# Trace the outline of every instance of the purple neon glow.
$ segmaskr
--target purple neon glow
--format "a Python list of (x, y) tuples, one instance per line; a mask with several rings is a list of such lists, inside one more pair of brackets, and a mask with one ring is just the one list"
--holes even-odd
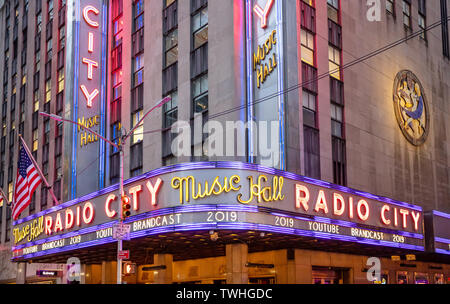
[(12, 247), (12, 250), (22, 249), (23, 248), (41, 244), (54, 241), (57, 240), (71, 237), (85, 234), (108, 228), (111, 228), (114, 223), (118, 223), (115, 220), (114, 222), (110, 222), (98, 225), (85, 228), (76, 231), (70, 232), (64, 234), (58, 235), (44, 239), (39, 240)]
[(450, 214), (447, 214), (439, 211), (433, 210), (432, 213), (437, 216), (443, 217), (449, 219), (450, 219)]
[[(153, 211), (129, 217), (124, 223), (129, 223), (140, 220), (153, 217), (171, 214), (197, 212), (220, 211), (251, 212), (256, 213), (258, 212), (258, 206), (246, 206), (224, 205), (192, 205), (188, 206), (183, 206), (167, 208)], [(99, 230), (110, 228), (117, 221), (112, 221), (107, 223), (106, 223), (81, 229), (77, 231), (70, 232), (40, 240), (20, 245), (13, 247), (13, 250), (41, 244), (61, 239), (89, 233)], [(317, 217), (313, 217), (316, 222), (332, 223), (346, 227), (358, 227), (358, 225), (354, 223), (338, 220), (332, 220), (327, 218)], [(399, 231), (392, 232), (393, 233), (413, 238), (423, 239), (423, 235)], [(281, 213), (271, 212), (272, 215), (277, 216), (293, 218), (300, 220), (313, 221), (312, 219), (296, 217), (294, 217)]]
[[(200, 162), (198, 163), (191, 163), (179, 164), (156, 169), (145, 174), (129, 179), (123, 183), (125, 186), (134, 182), (155, 177), (160, 175), (182, 171), (201, 169), (235, 169), (257, 171), (263, 173), (281, 176), (290, 179), (313, 184), (324, 187), (372, 199), (422, 212), (422, 207), (401, 202), (367, 193), (336, 185), (327, 182), (316, 180), (280, 170), (259, 165), (239, 162)], [(116, 184), (73, 200), (18, 220), (13, 222), (13, 225), (17, 225), (44, 215), (90, 200), (94, 198), (113, 191), (118, 190), (119, 186), (120, 185)]]
[[(73, 101), (73, 113), (72, 115), (73, 121), (77, 121), (78, 116), (78, 95), (79, 87), (78, 89), (79, 69), (79, 47), (80, 19), (80, 6), (79, 1), (78, 3), (74, 3), (75, 7), (75, 23), (74, 30), (75, 44), (74, 51), (75, 49), (74, 74)], [(71, 197), (74, 198), (76, 191), (76, 164), (77, 160), (76, 156), (77, 146), (76, 144), (72, 144), (71, 167), (71, 180), (72, 178), (71, 187)], [(77, 143), (77, 128), (72, 127), (72, 143)]]
[[(366, 228), (360, 226), (356, 223), (346, 221), (327, 218), (315, 216), (314, 215), (313, 219), (304, 217), (293, 216), (277, 212), (270, 212), (272, 215), (277, 216), (291, 218), (304, 221), (314, 221), (322, 223), (332, 224), (352, 228), (356, 228), (368, 230), (373, 230)], [(422, 239), (424, 238), (422, 234), (413, 233), (409, 232), (393, 230), (382, 228), (376, 227), (376, 231), (385, 232), (385, 233), (394, 234), (400, 235), (412, 238)]]
[(337, 240), (349, 242), (354, 242), (371, 245), (375, 245), (391, 247), (395, 247), (405, 249), (409, 249), (421, 251), (425, 251), (424, 250), (423, 246), (407, 244), (396, 243), (392, 242), (375, 240), (359, 238), (328, 233), (310, 231), (290, 228), (279, 227), (267, 225), (259, 224), (235, 223), (218, 223), (218, 229), (231, 230), (229, 229), (248, 230), (258, 230), (274, 232), (276, 233), (291, 234), (303, 236), (319, 238), (333, 240)]
[[(258, 212), (258, 206), (252, 206), (218, 205), (191, 205), (189, 206), (183, 206), (167, 208), (148, 212), (130, 217), (126, 222), (128, 223), (143, 219), (150, 218), (162, 215), (193, 212), (222, 211), (253, 212)], [(112, 221), (107, 223), (85, 228), (75, 231), (20, 245), (11, 248), (16, 250), (61, 239), (89, 233), (99, 230), (110, 228), (117, 221)], [(357, 224), (338, 220), (333, 220), (326, 218), (314, 217), (314, 221), (329, 223), (335, 223), (343, 226), (352, 227), (357, 227)], [(175, 228), (179, 231), (187, 231), (196, 227), (204, 227), (204, 225), (215, 225), (215, 223), (209, 223), (205, 224), (194, 224), (182, 225), (181, 228)], [(271, 230), (281, 233), (293, 234), (294, 228), (275, 227)], [(150, 229), (155, 233), (159, 233), (171, 231), (170, 225), (163, 227), (155, 227)], [(423, 236), (419, 234), (407, 233), (400, 231), (395, 231), (396, 234), (400, 234), (409, 237), (414, 238), (423, 239)], [(255, 225), (257, 224), (239, 223), (232, 223), (233, 227), (247, 227), (252, 230), (255, 227), (247, 225)], [(131, 234), (131, 238), (135, 238), (150, 233), (146, 230), (141, 231), (137, 231)], [(305, 231), (302, 235), (322, 236), (320, 232)], [(348, 240), (348, 236), (333, 235), (335, 239), (339, 239)], [(291, 217), (285, 214), (272, 212), (272, 215), (286, 217)], [(296, 217), (293, 217), (300, 220), (312, 221), (312, 219)], [(102, 239), (95, 241), (104, 241)], [(224, 224), (218, 223), (219, 226)], [(240, 224), (243, 226), (235, 226)], [(262, 209), (269, 209), (264, 207)], [(325, 233), (324, 235), (329, 235)], [(63, 247), (67, 248), (68, 246)]]
[(450, 239), (448, 239), (444, 238), (436, 237), (434, 238), (436, 242), (442, 242), (440, 243), (450, 244)]
[[(101, 111), (100, 135), (105, 136), (105, 124), (106, 96), (105, 91), (106, 81), (106, 69), (107, 37), (107, 7), (104, 3), (102, 12), (103, 16), (102, 33), (102, 54), (101, 59), (102, 63), (101, 80), (101, 94), (100, 98), (101, 102)], [(99, 166), (99, 188), (104, 188), (104, 182), (105, 160), (106, 155), (105, 153), (106, 147), (104, 141), (100, 144), (99, 159), (100, 157)]]
[[(355, 242), (363, 244), (385, 246), (420, 251), (424, 251), (423, 246), (396, 243), (392, 242), (366, 239), (319, 232), (310, 231), (291, 228), (279, 227), (269, 225), (249, 223), (198, 223), (194, 224), (190, 224), (176, 225), (161, 227), (150, 228), (145, 230), (130, 233), (130, 239), (140, 238), (145, 236), (165, 233), (176, 232), (200, 230), (256, 230), (272, 232), (276, 233), (296, 235), (310, 237), (333, 240), (337, 240), (349, 242)], [(51, 249), (13, 258), (12, 259), (24, 258), (25, 259), (67, 251), (105, 244), (115, 242), (111, 237), (108, 237), (103, 239), (91, 241), (74, 245)]]
[[(246, 0), (246, 39), (247, 67), (247, 117), (247, 122), (250, 122), (254, 120), (254, 108), (252, 104), (253, 102), (253, 80), (252, 63), (250, 58), (252, 58), (252, 43), (253, 39), (252, 22), (252, 0)], [(248, 162), (251, 163), (254, 161), (254, 141), (253, 139), (254, 135), (253, 124), (249, 124), (249, 130), (247, 133), (248, 137), (247, 141), (248, 151)]]
[[(314, 220), (318, 222), (333, 224), (335, 224), (346, 227), (354, 228), (358, 228), (363, 229), (370, 230), (372, 229), (365, 228), (360, 226), (356, 223), (340, 220), (326, 218), (315, 216), (314, 215)], [(405, 236), (412, 238), (422, 239), (425, 237), (421, 234), (415, 233), (398, 230), (392, 230), (387, 228), (383, 228), (377, 227), (377, 231), (383, 232), (391, 234), (395, 234)]]
[[(193, 205), (187, 206), (172, 207), (148, 212), (129, 217), (124, 223), (129, 223), (140, 220), (153, 217), (171, 214), (182, 213), (196, 212), (219, 211), (253, 212), (258, 212), (257, 206), (244, 206), (222, 205)], [(109, 222), (89, 227), (59, 235), (54, 236), (12, 247), (12, 250), (16, 250), (57, 240), (89, 233), (100, 230), (112, 227), (118, 221)]]
[(450, 255), (450, 250), (446, 250), (437, 248), (434, 250), (438, 253)]

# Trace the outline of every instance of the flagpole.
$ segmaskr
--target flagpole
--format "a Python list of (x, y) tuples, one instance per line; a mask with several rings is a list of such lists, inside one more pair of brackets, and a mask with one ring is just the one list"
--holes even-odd
[(0, 194), (3, 198), (3, 202), (4, 200), (6, 204), (8, 206), (10, 206), (9, 198), (6, 196), (2, 188), (0, 186)]
[(40, 168), (37, 163), (32, 154), (28, 148), (21, 134), (18, 135), (22, 143), (22, 144), (33, 163), (36, 168), (36, 169), (44, 182), (47, 188), (47, 189), (50, 193), (55, 204), (55, 205), (59, 205), (59, 202), (56, 197), (51, 187), (43, 174), (40, 169)]

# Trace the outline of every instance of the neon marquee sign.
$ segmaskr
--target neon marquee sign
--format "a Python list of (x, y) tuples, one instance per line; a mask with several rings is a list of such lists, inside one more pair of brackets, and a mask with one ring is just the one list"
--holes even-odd
[[(132, 226), (131, 238), (176, 231), (207, 230), (254, 230), (329, 239), (416, 250), (423, 250), (423, 229), (422, 208), (363, 192), (299, 176), (292, 173), (252, 164), (228, 162), (182, 164), (158, 169), (126, 181), (124, 192), (131, 197), (131, 216), (125, 221)], [(116, 194), (118, 184), (13, 222), (17, 237), (13, 249), (14, 258), (38, 256), (103, 244), (114, 241), (111, 237), (112, 224), (116, 222), (120, 201)]]
[[(87, 25), (93, 28), (99, 28), (99, 23), (91, 19), (90, 15), (91, 13), (98, 16), (100, 12), (98, 9), (91, 5), (86, 5), (83, 10), (83, 18)], [(100, 92), (97, 88), (90, 92), (83, 83), (80, 87), (86, 100), (86, 104), (88, 108), (92, 107), (94, 99), (98, 96)], [(98, 68), (99, 65), (97, 61), (84, 57), (82, 59), (82, 63), (87, 65), (87, 79), (92, 81), (93, 77), (94, 68)], [(94, 53), (94, 32), (89, 31), (88, 36), (88, 53)]]

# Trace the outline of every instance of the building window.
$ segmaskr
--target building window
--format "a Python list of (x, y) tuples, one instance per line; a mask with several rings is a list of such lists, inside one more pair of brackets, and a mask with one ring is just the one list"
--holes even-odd
[(59, 29), (59, 46), (58, 50), (60, 50), (64, 48), (65, 48), (65, 26), (61, 26)]
[(39, 72), (40, 68), (40, 51), (37, 51), (35, 54), (35, 71), (38, 72)]
[[(143, 138), (144, 126), (142, 122), (135, 130), (132, 136), (131, 145), (135, 144), (143, 140)], [(134, 128), (142, 117), (143, 113), (143, 111), (141, 110), (132, 114), (132, 128)]]
[(177, 92), (175, 92), (171, 94), (171, 101), (165, 104), (164, 105), (163, 124), (163, 128), (169, 128), (177, 121), (178, 117), (178, 113), (177, 102), (178, 96)]
[(338, 24), (340, 24), (339, 19), (339, 0), (327, 0), (328, 5), (327, 6), (328, 19), (329, 19)]
[(208, 9), (209, 8), (205, 7), (204, 8), (194, 14), (192, 18), (193, 43), (193, 48), (194, 50), (198, 48), (204, 44), (208, 42)]
[(204, 75), (204, 76), (194, 80), (192, 86), (192, 90), (194, 109), (194, 114), (197, 113), (202, 113), (208, 110), (208, 75)]
[(347, 184), (346, 169), (346, 147), (345, 142), (342, 138), (332, 137), (332, 150), (333, 172), (333, 182), (339, 185), (346, 186)]
[[(113, 184), (119, 182), (120, 172), (120, 158), (119, 151), (116, 147), (112, 146), (111, 145), (110, 164), (110, 182)], [(120, 145), (121, 143), (121, 124), (120, 122), (116, 122), (111, 125), (111, 141), (115, 143), (116, 145)]]
[(424, 0), (419, 0), (418, 3), (418, 25), (421, 31), (422, 29), (423, 33), (419, 36), (424, 40), (427, 40), (427, 32), (425, 31), (426, 27), (426, 1)]
[(47, 61), (49, 61), (52, 57), (52, 38), (48, 39), (50, 40), (47, 40), (46, 46), (47, 50)]
[(46, 89), (46, 93), (45, 102), (47, 103), (51, 101), (51, 80), (47, 80), (45, 85)]
[(50, 0), (46, 3), (48, 3), (48, 18), (46, 19), (50, 20), (53, 19), (53, 14), (54, 16), (53, 9), (53, 0)]
[[(40, 33), (42, 30), (42, 13), (38, 13), (36, 16), (36, 34)], [(36, 1), (39, 2), (41, 1)]]
[(304, 90), (303, 93), (303, 123), (308, 126), (310, 127), (317, 128), (316, 115), (316, 95)]
[(332, 129), (332, 135), (341, 138), (343, 137), (343, 107), (332, 103), (331, 106), (331, 117), (332, 121), (331, 125)]
[(65, 74), (64, 72), (64, 68), (63, 68), (59, 70), (58, 71), (58, 89), (57, 93), (59, 93), (63, 91), (64, 89), (64, 78)]
[(13, 183), (11, 180), (8, 184), (8, 194), (7, 192), (8, 197), (8, 201), (11, 202), (13, 201)]
[(112, 18), (115, 19), (121, 15), (122, 15), (123, 11), (123, 1), (121, 0), (112, 0)]
[(113, 22), (113, 47), (116, 47), (122, 44), (123, 34), (123, 23), (122, 14), (120, 14)]
[(36, 90), (34, 93), (34, 99), (33, 108), (33, 112), (39, 111), (39, 90)]
[[(116, 145), (120, 145), (121, 143), (121, 123), (119, 122), (117, 122), (111, 125), (111, 139)], [(118, 147), (111, 146), (111, 153), (116, 153), (120, 151), (116, 148)]]
[(132, 157), (131, 156), (130, 163), (130, 173), (131, 177), (134, 177), (139, 175), (142, 174), (143, 162), (143, 146), (142, 142), (138, 142), (138, 143), (131, 146), (130, 148)]
[[(134, 33), (132, 41), (133, 56), (132, 63), (133, 70), (132, 81), (132, 87), (131, 124), (131, 128), (136, 128), (131, 138), (130, 155), (130, 173), (132, 177), (142, 173), (143, 163), (143, 146), (142, 142), (144, 137), (144, 126), (142, 122), (139, 126), (138, 124), (143, 114), (143, 100), (144, 88), (143, 84), (144, 80), (144, 50), (143, 41), (144, 19), (144, 0), (134, 0), (133, 7), (133, 14), (134, 22), (133, 27)], [(140, 44), (138, 38), (142, 39)]]
[(391, 15), (395, 16), (395, 0), (386, 0), (386, 9), (387, 13), (391, 14)]
[[(9, 202), (12, 202), (13, 198), (13, 194), (14, 188), (13, 183), (12, 181), (8, 183), (8, 192), (6, 193), (8, 197), (9, 198), (7, 198)], [(6, 219), (7, 221), (11, 219), (12, 208), (7, 208)], [(9, 239), (9, 237), (7, 234), (7, 238)]]
[(118, 152), (116, 153), (114, 153), (110, 154), (110, 183), (113, 184), (117, 183), (119, 182), (120, 174), (120, 156)]
[(308, 30), (311, 33), (315, 33), (315, 27), (316, 29), (315, 22), (316, 17), (315, 14), (315, 8), (309, 5), (309, 1), (302, 1), (301, 3), (300, 1), (301, 18), (301, 22), (300, 24), (301, 28)]
[(424, 32), (420, 34), (420, 38), (426, 40), (426, 30), (425, 32), (426, 26), (426, 20), (424, 16), (420, 14), (419, 13), (418, 20), (418, 25), (421, 31), (422, 29), (423, 31)]
[(39, 139), (38, 130), (33, 130), (32, 135), (33, 140), (32, 145), (32, 152), (34, 152), (38, 150), (38, 145)]
[(191, 5), (192, 15), (191, 13), (192, 35), (192, 47), (193, 51), (191, 55), (191, 64), (192, 90), (193, 110), (193, 114), (200, 113), (206, 115), (208, 108), (208, 42), (208, 2), (205, 0), (192, 0)]
[(171, 159), (173, 164), (177, 159), (173, 156), (171, 147), (173, 134), (171, 132), (170, 128), (178, 119), (178, 95), (177, 91), (178, 85), (178, 15), (178, 1), (174, 0), (166, 0), (163, 12), (163, 44), (164, 48), (163, 69), (163, 96), (170, 95), (171, 101), (167, 103), (163, 106), (163, 114), (162, 125), (163, 129), (162, 136), (162, 150), (163, 164), (167, 165), (167, 160)]
[(405, 27), (405, 28), (412, 29), (411, 20), (411, 4), (409, 1), (411, 0), (403, 0), (403, 23)]
[(48, 191), (45, 186), (46, 185), (42, 185), (41, 188), (41, 210), (43, 210), (47, 209), (48, 199)]
[(135, 57), (133, 61), (133, 87), (137, 87), (139, 85), (143, 83), (144, 79), (144, 54), (140, 54)]
[(113, 90), (112, 99), (115, 100), (121, 97), (122, 81), (122, 70), (119, 70), (112, 73), (112, 78)]
[(341, 73), (340, 69), (341, 63), (341, 54), (340, 50), (330, 45), (329, 46), (329, 71), (331, 76), (335, 78), (340, 80), (341, 78)]
[[(112, 40), (113, 42), (111, 54), (113, 64), (112, 65), (112, 71), (111, 75), (112, 81), (112, 100), (110, 104), (111, 109), (110, 120), (111, 140), (118, 145), (121, 144), (121, 116), (122, 78), (123, 74), (122, 67), (122, 53), (123, 31), (123, 0), (112, 0), (112, 18), (113, 36)], [(112, 146), (111, 145), (110, 160), (110, 183), (114, 184), (119, 182), (120, 172), (120, 155), (118, 149)], [(134, 77), (134, 74), (132, 74), (132, 81)]]
[(311, 33), (304, 29), (301, 29), (301, 60), (304, 62), (313, 66), (315, 66), (315, 49), (314, 34)]
[(165, 52), (164, 61), (165, 62), (164, 66), (167, 67), (173, 64), (178, 61), (178, 29), (175, 29), (165, 35), (164, 40), (164, 48)]
[(310, 127), (304, 124), (304, 155), (305, 175), (312, 178), (319, 179), (321, 175), (320, 172), (320, 150), (319, 131), (315, 128)]
[(449, 30), (448, 23), (449, 25), (448, 18), (448, 14), (447, 3), (445, 0), (441, 0), (441, 10), (442, 30), (442, 37), (443, 53), (444, 57), (446, 57), (450, 59), (450, 47)]
[[(62, 171), (62, 153), (63, 131), (63, 123), (61, 122), (57, 122), (56, 125), (55, 131), (54, 162), (54, 177), (55, 183), (60, 181), (62, 177), (63, 172)], [(61, 198), (60, 195), (57, 196), (58, 200), (62, 199)], [(57, 188), (59, 191), (60, 189), (61, 184), (59, 182), (59, 189)]]
[(135, 0), (133, 5), (134, 9), (133, 8), (134, 21), (133, 28), (135, 32), (144, 26), (144, 16), (143, 11), (144, 13), (144, 1), (142, 0)]

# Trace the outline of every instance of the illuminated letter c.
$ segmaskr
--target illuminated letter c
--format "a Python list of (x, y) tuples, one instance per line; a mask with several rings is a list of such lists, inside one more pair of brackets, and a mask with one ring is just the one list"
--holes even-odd
[(83, 17), (87, 24), (95, 28), (99, 27), (99, 23), (91, 20), (88, 15), (91, 12), (95, 14), (96, 15), (97, 15), (101, 12), (98, 9), (90, 5), (87, 5), (83, 10)]
[(390, 225), (391, 221), (388, 219), (386, 219), (385, 215), (386, 211), (388, 212), (390, 211), (390, 207), (388, 205), (384, 205), (381, 210), (381, 219), (383, 223), (383, 224), (388, 225)]

